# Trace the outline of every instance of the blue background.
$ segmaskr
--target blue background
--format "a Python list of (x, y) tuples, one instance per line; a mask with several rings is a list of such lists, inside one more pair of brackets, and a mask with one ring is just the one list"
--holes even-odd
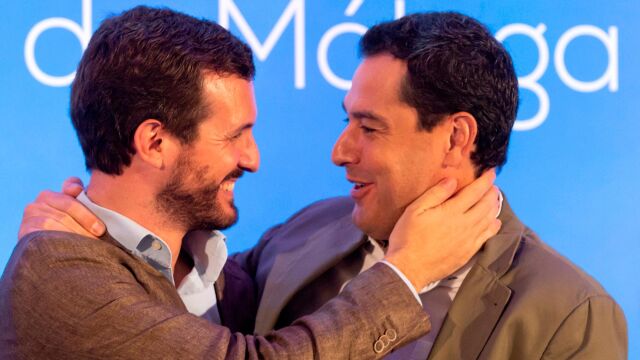
[[(636, 258), (640, 252), (640, 222), (638, 218), (640, 162), (640, 123), (634, 115), (640, 93), (640, 71), (636, 59), (640, 58), (638, 42), (640, 5), (637, 1), (604, 2), (587, 0), (519, 2), (511, 1), (405, 1), (406, 13), (430, 10), (457, 10), (482, 20), (494, 33), (510, 24), (545, 25), (544, 38), (549, 50), (550, 60), (538, 82), (549, 95), (550, 110), (543, 123), (534, 129), (513, 132), (508, 162), (497, 181), (521, 219), (540, 234), (543, 239), (598, 279), (623, 307), (629, 326), (631, 360), (640, 358), (640, 290), (634, 277), (640, 269)], [(305, 85), (300, 89), (294, 85), (294, 24), (290, 21), (265, 61), (257, 60), (256, 94), (259, 108), (256, 136), (262, 155), (261, 171), (244, 177), (236, 186), (237, 203), (240, 210), (240, 222), (227, 232), (232, 252), (252, 246), (266, 228), (281, 221), (306, 204), (324, 197), (347, 194), (349, 187), (342, 170), (330, 164), (330, 149), (345, 123), (340, 103), (346, 92), (331, 85), (320, 70), (316, 59), (320, 40), (331, 27), (348, 21), (366, 26), (394, 18), (394, 1), (294, 0), (304, 5), (303, 22)], [(24, 53), (27, 34), (41, 20), (61, 16), (82, 25), (82, 0), (35, 1), (4, 1), (0, 3), (0, 80), (1, 137), (0, 146), (0, 217), (6, 220), (0, 230), (0, 269), (5, 265), (16, 241), (22, 210), (42, 189), (58, 189), (65, 178), (76, 174), (87, 180), (82, 155), (69, 119), (69, 86), (53, 87), (38, 81), (26, 67)], [(575, 91), (559, 75), (553, 60), (559, 38), (577, 25), (590, 25), (608, 32), (610, 27), (617, 27), (618, 89), (612, 91), (609, 86), (590, 92)], [(60, 77), (74, 71), (83, 49), (77, 37), (67, 30), (56, 28), (42, 32), (35, 45), (36, 64), (46, 73)], [(599, 78), (612, 62), (603, 43), (592, 36), (581, 36), (568, 43), (563, 61), (572, 77), (588, 82)], [(265, 40), (292, 0), (251, 1), (235, 0), (235, 4), (261, 43)], [(347, 32), (330, 43), (327, 63), (336, 75), (348, 80), (359, 61), (355, 50), (359, 35)], [(519, 34), (504, 41), (513, 57), (519, 77), (531, 73), (540, 58), (532, 38)], [(219, 2), (214, 0), (193, 1), (146, 1), (146, 5), (161, 5), (217, 21), (219, 17)], [(139, 4), (128, 0), (84, 0), (90, 6), (91, 30), (95, 30), (103, 18)], [(519, 119), (529, 119), (539, 111), (539, 98), (532, 92), (523, 88)], [(242, 39), (247, 39), (233, 18), (229, 29)], [(344, 13), (351, 3), (354, 13)]]

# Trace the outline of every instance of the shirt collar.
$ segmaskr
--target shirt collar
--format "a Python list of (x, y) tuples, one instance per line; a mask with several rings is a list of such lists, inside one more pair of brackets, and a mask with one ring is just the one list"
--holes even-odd
[(84, 191), (78, 195), (77, 199), (86, 206), (99, 218), (105, 223), (107, 230), (111, 237), (132, 253), (133, 255), (138, 257), (160, 272), (173, 284), (174, 282), (171, 264), (172, 255), (170, 249), (167, 245), (160, 237), (129, 218), (112, 210), (103, 207), (96, 204), (87, 197)]
[(187, 253), (191, 256), (194, 262), (194, 267), (204, 284), (213, 283), (217, 280), (226, 262), (228, 254), (226, 243), (226, 238), (222, 232), (214, 230), (212, 231), (192, 231), (185, 236), (183, 243), (183, 247)]
[[(174, 284), (173, 273), (171, 266), (172, 253), (165, 241), (155, 234), (129, 218), (112, 210), (100, 206), (92, 202), (83, 191), (77, 198), (104, 222), (111, 236), (134, 255), (138, 257), (159, 271)], [(215, 230), (208, 232), (200, 231), (188, 233), (183, 242), (183, 247), (192, 258), (194, 262), (194, 267), (204, 285), (214, 283), (218, 278), (227, 259), (226, 237), (219, 231)]]

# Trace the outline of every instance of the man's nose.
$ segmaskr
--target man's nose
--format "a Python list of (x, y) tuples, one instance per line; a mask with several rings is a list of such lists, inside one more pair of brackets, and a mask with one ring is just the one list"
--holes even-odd
[(239, 167), (247, 171), (251, 172), (255, 172), (258, 170), (260, 162), (260, 156), (258, 147), (252, 135), (251, 137), (247, 142), (240, 156), (239, 161)]
[(357, 162), (357, 153), (355, 143), (356, 145), (357, 140), (353, 131), (352, 130), (349, 124), (343, 131), (339, 137), (334, 145), (332, 152), (332, 161), (335, 165), (339, 166), (343, 166)]

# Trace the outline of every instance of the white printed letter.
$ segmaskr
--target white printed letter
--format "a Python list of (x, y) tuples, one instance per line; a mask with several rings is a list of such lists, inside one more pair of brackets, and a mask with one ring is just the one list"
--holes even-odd
[(265, 40), (264, 45), (260, 42), (233, 0), (219, 0), (219, 24), (228, 29), (231, 16), (259, 60), (264, 61), (268, 56), (284, 31), (288, 23), (295, 19), (294, 26), (294, 75), (295, 88), (302, 89), (305, 87), (305, 25), (304, 17), (305, 11), (305, 5), (304, 0), (291, 0), (274, 27)]
[(539, 126), (545, 121), (550, 109), (550, 102), (548, 93), (538, 82), (548, 67), (549, 59), (549, 49), (543, 34), (547, 28), (543, 23), (534, 28), (526, 24), (515, 23), (506, 26), (499, 30), (495, 36), (497, 40), (502, 42), (510, 36), (518, 34), (530, 37), (536, 45), (538, 52), (539, 59), (537, 64), (533, 71), (529, 74), (518, 78), (520, 88), (531, 90), (538, 97), (539, 103), (539, 107), (538, 111), (532, 118), (524, 120), (517, 120), (514, 125), (513, 130), (530, 130)]
[(60, 28), (68, 30), (76, 36), (79, 40), (84, 52), (89, 42), (91, 36), (92, 30), (91, 14), (92, 4), (91, 0), (82, 0), (82, 26), (67, 18), (58, 17), (48, 18), (37, 23), (29, 32), (26, 38), (25, 43), (24, 53), (26, 65), (30, 73), (40, 82), (46, 85), (57, 87), (67, 86), (72, 83), (75, 76), (75, 71), (65, 76), (52, 76), (42, 71), (38, 65), (35, 58), (35, 45), (39, 37), (44, 31), (55, 28)]
[[(609, 33), (607, 34), (601, 29), (591, 25), (579, 25), (570, 29), (561, 36), (557, 43), (554, 58), (555, 67), (558, 75), (565, 84), (576, 91), (585, 92), (593, 92), (603, 88), (608, 84), (610, 92), (616, 92), (618, 89), (618, 30), (616, 26), (609, 27)], [(607, 68), (600, 78), (590, 82), (581, 81), (576, 79), (568, 72), (564, 59), (565, 52), (568, 45), (571, 41), (580, 36), (591, 36), (601, 41), (604, 45), (608, 54), (608, 64)]]
[(318, 65), (322, 75), (330, 84), (339, 89), (348, 90), (351, 86), (351, 80), (342, 79), (336, 75), (331, 69), (328, 62), (328, 49), (332, 41), (338, 36), (345, 33), (354, 33), (361, 36), (367, 31), (367, 28), (363, 25), (356, 23), (341, 23), (330, 28), (322, 37), (318, 45), (317, 58)]

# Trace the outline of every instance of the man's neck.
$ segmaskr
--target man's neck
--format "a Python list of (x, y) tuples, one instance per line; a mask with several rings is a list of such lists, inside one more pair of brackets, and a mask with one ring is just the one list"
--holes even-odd
[(467, 159), (465, 162), (469, 163), (465, 166), (462, 166), (454, 171), (451, 175), (453, 177), (457, 180), (457, 188), (456, 192), (460, 190), (473, 182), (477, 178), (475, 166), (472, 165), (470, 159)]
[(178, 225), (173, 223), (155, 207), (155, 190), (148, 180), (134, 174), (125, 172), (123, 175), (113, 176), (98, 171), (94, 171), (86, 191), (88, 198), (98, 205), (116, 212), (130, 219), (159, 236), (169, 246), (172, 256), (171, 263), (174, 270), (179, 256), (183, 238), (186, 233), (186, 229), (181, 229)]

